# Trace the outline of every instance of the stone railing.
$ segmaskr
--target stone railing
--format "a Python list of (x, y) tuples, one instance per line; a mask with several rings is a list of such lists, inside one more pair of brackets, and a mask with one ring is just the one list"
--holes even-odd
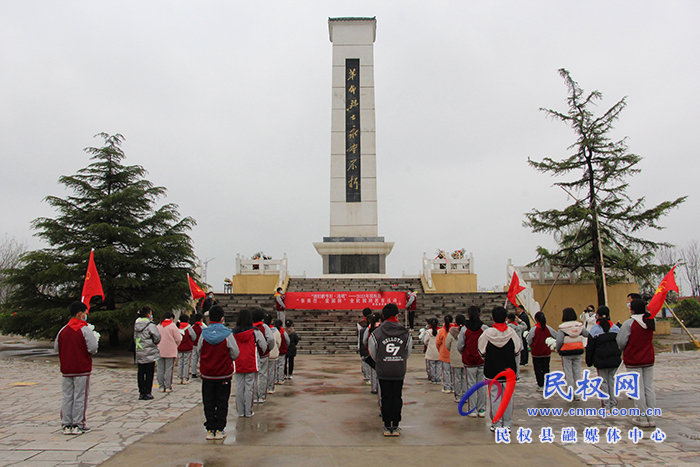
[(432, 276), (434, 274), (474, 274), (474, 260), (472, 252), (467, 257), (460, 259), (455, 259), (450, 257), (439, 259), (435, 258), (435, 259), (428, 258), (424, 251), (422, 262), (422, 274), (429, 288), (433, 288), (434, 286)]
[(521, 286), (526, 288), (516, 296), (516, 301), (524, 307), (530, 316), (534, 319), (534, 315), (541, 310), (540, 304), (534, 299), (534, 291), (530, 283), (532, 279), (529, 274), (533, 268), (515, 267), (509, 258), (507, 268), (507, 275), (509, 283), (512, 278), (514, 271), (517, 275)]
[(267, 259), (247, 259), (238, 254), (236, 260), (236, 275), (278, 275), (278, 287), (281, 287), (285, 280), (288, 274), (288, 261), (286, 252), (281, 260)]

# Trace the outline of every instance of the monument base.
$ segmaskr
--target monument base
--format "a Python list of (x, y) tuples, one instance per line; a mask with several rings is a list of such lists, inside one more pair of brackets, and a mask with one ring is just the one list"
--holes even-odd
[(386, 275), (386, 257), (394, 247), (394, 242), (384, 242), (384, 237), (324, 237), (324, 242), (314, 242), (314, 247), (323, 259), (323, 275), (375, 274)]

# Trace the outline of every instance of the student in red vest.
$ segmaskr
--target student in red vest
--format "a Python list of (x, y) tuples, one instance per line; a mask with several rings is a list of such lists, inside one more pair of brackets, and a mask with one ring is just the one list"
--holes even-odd
[(59, 353), (60, 367), (62, 375), (62, 405), (61, 414), (63, 435), (78, 435), (90, 431), (86, 424), (86, 410), (90, 376), (92, 368), (92, 356), (98, 351), (98, 344), (95, 334), (87, 325), (87, 307), (82, 303), (76, 301), (70, 305), (69, 309), (71, 317), (67, 325), (60, 330), (55, 340), (54, 349)]
[(178, 347), (178, 370), (179, 384), (190, 384), (190, 369), (192, 353), (197, 336), (192, 327), (189, 323), (190, 319), (188, 315), (182, 314), (180, 317), (180, 321), (178, 326), (182, 339)]
[(531, 329), (527, 337), (527, 343), (530, 347), (533, 361), (533, 368), (535, 373), (537, 384), (537, 390), (541, 392), (544, 388), (545, 375), (550, 372), (550, 363), (552, 348), (545, 342), (549, 338), (556, 339), (557, 333), (554, 329), (547, 325), (546, 317), (543, 312), (537, 312), (535, 315), (536, 324)]
[[(457, 349), (462, 353), (462, 359), (466, 372), (466, 389), (465, 393), (474, 385), (480, 382), (484, 379), (484, 360), (478, 350), (478, 341), (481, 334), (489, 328), (480, 320), (480, 307), (473, 305), (468, 308), (467, 313), (468, 319), (465, 325), (461, 330), (457, 342)], [(485, 418), (485, 410), (486, 388), (479, 388), (468, 400), (467, 410), (471, 410), (476, 405), (476, 409), (468, 415), (471, 417), (476, 417)]]
[(258, 362), (259, 371), (256, 377), (254, 388), (254, 403), (264, 403), (266, 399), (268, 383), (269, 363), (269, 355), (274, 345), (274, 338), (273, 333), (269, 326), (264, 323), (265, 311), (261, 308), (257, 308), (252, 310), (253, 325), (264, 335), (267, 346), (267, 350), (259, 355)]
[(645, 427), (656, 427), (652, 416), (648, 414), (647, 410), (656, 408), (656, 400), (653, 382), (653, 368), (655, 361), (655, 356), (653, 344), (653, 337), (655, 329), (655, 320), (646, 309), (644, 301), (637, 299), (633, 299), (630, 304), (631, 318), (624, 322), (617, 336), (617, 344), (623, 352), (623, 361), (628, 371), (639, 374), (639, 398), (633, 402), (640, 411), (641, 416), (631, 420), (635, 425)]
[(225, 432), (231, 388), (231, 381), (234, 371), (234, 362), (239, 356), (239, 347), (230, 330), (224, 324), (224, 313), (221, 306), (215, 305), (209, 311), (210, 325), (203, 330), (197, 345), (200, 352), (200, 369), (202, 381), (202, 398), (206, 420), (204, 425), (207, 431), (206, 440), (223, 439), (227, 436)]
[(290, 338), (288, 334), (283, 327), (282, 321), (278, 319), (274, 323), (275, 327), (279, 330), (281, 337), (279, 352), (279, 356), (277, 360), (276, 377), (276, 384), (284, 384), (285, 379), (284, 376), (284, 369), (287, 355), (288, 347), (290, 343)]
[(191, 361), (191, 368), (192, 378), (197, 378), (199, 374), (198, 367), (200, 358), (198, 342), (202, 332), (207, 326), (203, 322), (203, 315), (200, 313), (195, 313), (192, 318), (195, 324), (192, 324), (192, 328), (196, 335), (196, 337), (193, 342), (194, 346)]
[(409, 288), (409, 292), (407, 292), (406, 297), (406, 304), (405, 308), (407, 312), (408, 324), (410, 330), (413, 331), (414, 329), (414, 322), (417, 305), (417, 295), (414, 290)]
[(285, 301), (285, 295), (282, 288), (278, 287), (275, 294), (275, 306), (277, 314), (277, 319), (282, 320), (284, 323), (285, 317), (286, 306)]
[(253, 326), (252, 314), (249, 309), (244, 309), (239, 312), (237, 325), (233, 330), (233, 334), (238, 346), (240, 354), (234, 363), (234, 369), (236, 388), (236, 404), (239, 417), (250, 417), (254, 415), (253, 409), (254, 389), (256, 374), (259, 370), (258, 363), (258, 354), (263, 355), (267, 349), (267, 344), (264, 336), (260, 330)]

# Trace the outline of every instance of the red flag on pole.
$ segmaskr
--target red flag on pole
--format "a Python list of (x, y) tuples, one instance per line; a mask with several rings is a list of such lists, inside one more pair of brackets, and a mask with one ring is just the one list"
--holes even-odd
[(104, 301), (104, 295), (102, 285), (96, 267), (94, 260), (94, 248), (90, 254), (88, 266), (82, 291), (82, 295), (81, 302), (87, 306), (87, 311), (89, 314), (90, 306), (90, 301), (93, 296), (101, 296)]
[(516, 272), (514, 271), (510, 284), (507, 296), (507, 299), (517, 308), (518, 305), (516, 301), (516, 295), (525, 290), (526, 287), (520, 286), (519, 279)]
[(678, 287), (675, 281), (674, 271), (676, 266), (674, 266), (666, 275), (661, 282), (649, 303), (648, 308), (651, 315), (653, 317), (660, 311), (666, 299), (668, 292), (673, 290), (677, 293), (680, 293)]
[(193, 302), (195, 299), (202, 298), (206, 296), (206, 294), (196, 283), (187, 273), (187, 276)]

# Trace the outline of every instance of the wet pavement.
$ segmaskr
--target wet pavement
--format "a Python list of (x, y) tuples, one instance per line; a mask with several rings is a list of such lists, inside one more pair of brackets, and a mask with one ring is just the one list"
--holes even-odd
[[(486, 463), (523, 466), (565, 463), (572, 466), (589, 465), (700, 465), (700, 409), (697, 405), (700, 396), (696, 382), (700, 369), (700, 352), (658, 353), (654, 377), (659, 407), (664, 411), (656, 424), (667, 436), (661, 444), (648, 439), (653, 430), (644, 428), (644, 438), (635, 445), (626, 435), (633, 428), (628, 417), (599, 418), (583, 417), (528, 417), (526, 407), (598, 407), (598, 401), (565, 402), (555, 396), (545, 401), (536, 390), (531, 364), (523, 368), (521, 381), (516, 385), (513, 430), (510, 444), (497, 444), (486, 420), (459, 416), (452, 395), (440, 393), (441, 387), (426, 382), (423, 355), (412, 356), (404, 388), (403, 432), (400, 437), (383, 438), (376, 395), (372, 395), (360, 376), (359, 358), (352, 355), (301, 355), (296, 358), (295, 379), (279, 387), (251, 418), (237, 418), (234, 407), (235, 398), (232, 394), (227, 431), (228, 437), (223, 441), (205, 441), (199, 384), (176, 385), (172, 394), (155, 393), (156, 401), (137, 401), (136, 372), (126, 353), (117, 351), (103, 360), (97, 359), (91, 382), (87, 423), (94, 431), (78, 436), (65, 436), (60, 433), (60, 374), (49, 344), (26, 344), (3, 337), (0, 341), (0, 464), (34, 466), (76, 465), (133, 466), (185, 466), (192, 462), (212, 466), (244, 465), (345, 466), (380, 462), (385, 465), (424, 465), (428, 463)], [(584, 427), (599, 427), (602, 439), (596, 445), (583, 442)], [(563, 427), (574, 427), (578, 433), (577, 443), (563, 444), (559, 436)], [(604, 434), (606, 427), (619, 427), (623, 439), (617, 444), (607, 444)], [(532, 429), (532, 444), (520, 444), (516, 438), (517, 427)], [(556, 438), (553, 444), (539, 442), (541, 427), (551, 427)], [(622, 397), (619, 408), (633, 408), (632, 401)], [(559, 357), (552, 360), (552, 370), (560, 370)]]

